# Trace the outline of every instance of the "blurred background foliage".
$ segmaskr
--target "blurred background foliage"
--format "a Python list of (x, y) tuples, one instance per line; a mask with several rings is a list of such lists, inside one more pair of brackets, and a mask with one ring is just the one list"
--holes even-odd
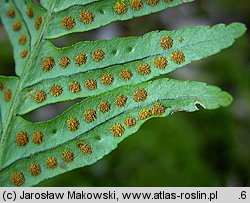
[[(241, 38), (231, 47), (216, 55), (192, 64), (167, 76), (172, 78), (201, 81), (218, 86), (232, 94), (234, 98), (233, 104), (229, 107), (211, 111), (202, 109), (194, 113), (177, 113), (167, 118), (161, 118), (150, 120), (136, 133), (120, 144), (117, 149), (93, 165), (75, 170), (45, 181), (38, 186), (250, 186), (250, 60), (250, 36), (249, 32)], [(124, 22), (116, 22), (102, 28), (89, 32), (69, 35), (53, 41), (58, 47), (66, 46), (82, 40), (110, 39), (114, 37), (137, 36), (142, 35), (149, 31), (166, 29), (171, 30), (191, 25), (213, 25), (217, 23), (229, 23), (235, 21), (243, 22), (250, 28), (250, 7), (249, 0), (219, 0), (215, 1), (205, 0), (197, 1), (157, 13)], [(0, 74), (5, 75), (14, 75), (14, 64), (11, 45), (3, 28), (0, 23)], [(74, 103), (66, 102), (38, 109), (25, 117), (35, 121), (52, 118)]]

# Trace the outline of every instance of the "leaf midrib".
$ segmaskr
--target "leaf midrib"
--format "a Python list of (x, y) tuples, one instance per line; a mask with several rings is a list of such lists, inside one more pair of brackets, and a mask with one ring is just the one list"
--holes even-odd
[[(49, 7), (50, 9), (51, 10), (47, 10), (44, 22), (39, 35), (38, 39), (33, 48), (31, 46), (31, 40), (32, 36), (28, 29), (28, 27), (26, 23), (23, 18), (23, 21), (26, 25), (28, 32), (30, 36), (30, 54), (25, 67), (20, 77), (17, 78), (19, 78), (17, 86), (15, 92), (12, 97), (12, 102), (10, 106), (10, 109), (6, 117), (6, 127), (3, 126), (2, 134), (1, 143), (0, 160), (0, 169), (2, 166), (2, 162), (3, 160), (1, 158), (4, 151), (4, 148), (6, 140), (8, 135), (10, 135), (10, 130), (12, 126), (12, 124), (14, 124), (13, 120), (16, 118), (16, 114), (17, 110), (20, 105), (15, 105), (20, 103), (14, 101), (18, 101), (19, 96), (21, 92), (24, 87), (24, 84), (29, 74), (29, 70), (31, 69), (32, 62), (36, 54), (36, 50), (40, 50), (38, 49), (43, 39), (43, 37), (48, 23), (52, 13), (53, 13), (53, 9), (56, 3), (56, 1), (52, 1)], [(21, 18), (23, 16), (22, 15), (15, 2), (15, 1), (11, 0), (20, 14)]]

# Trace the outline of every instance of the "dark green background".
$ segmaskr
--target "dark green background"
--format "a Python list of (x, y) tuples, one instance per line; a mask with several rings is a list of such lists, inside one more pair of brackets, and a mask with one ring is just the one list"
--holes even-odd
[[(43, 182), (38, 186), (250, 186), (250, 67), (249, 54), (250, 46), (248, 32), (231, 47), (216, 55), (190, 65), (167, 76), (173, 78), (201, 81), (216, 85), (229, 92), (233, 95), (234, 101), (230, 107), (211, 111), (203, 110), (193, 113), (177, 113), (167, 118), (149, 120), (138, 132), (121, 143), (117, 149), (103, 159), (91, 166), (75, 170)], [(59, 46), (69, 45), (80, 40), (108, 39), (113, 37), (138, 36), (150, 31), (160, 29), (175, 29), (191, 25), (213, 25), (217, 23), (229, 23), (235, 21), (244, 22), (249, 28), (250, 20), (250, 5), (248, 0), (219, 0), (215, 1), (205, 0), (197, 1), (158, 13), (124, 22), (116, 22), (95, 31), (67, 36), (53, 41)], [(3, 28), (0, 23), (0, 73), (4, 75), (14, 75), (14, 63), (10, 44)], [(73, 103), (61, 103), (38, 110), (26, 117), (34, 120), (43, 120), (54, 117)]]

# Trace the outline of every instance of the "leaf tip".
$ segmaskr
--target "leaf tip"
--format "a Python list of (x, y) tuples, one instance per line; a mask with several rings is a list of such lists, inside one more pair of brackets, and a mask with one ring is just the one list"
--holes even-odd
[(221, 94), (221, 100), (220, 104), (222, 107), (226, 107), (230, 105), (233, 101), (233, 97), (228, 93), (224, 91), (222, 91)]
[(237, 38), (241, 36), (246, 32), (247, 28), (245, 24), (237, 22), (233, 22), (235, 23), (231, 23), (231, 24), (227, 26), (235, 32), (236, 39)]

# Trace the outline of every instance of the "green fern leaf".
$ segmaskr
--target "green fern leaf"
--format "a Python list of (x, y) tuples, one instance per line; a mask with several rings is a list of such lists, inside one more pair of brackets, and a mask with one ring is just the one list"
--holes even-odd
[[(1, 1), (1, 18), (8, 34), (13, 47), (17, 76), (13, 77), (0, 76), (0, 107), (1, 111), (0, 136), (0, 186), (32, 186), (43, 180), (79, 167), (90, 165), (115, 149), (120, 142), (130, 135), (136, 132), (144, 122), (153, 117), (164, 117), (179, 111), (192, 112), (198, 110), (197, 104), (209, 110), (227, 106), (232, 102), (232, 97), (227, 93), (214, 86), (209, 86), (204, 83), (187, 81), (179, 81), (165, 78), (151, 81), (154, 77), (168, 73), (190, 63), (217, 53), (233, 44), (234, 40), (242, 35), (246, 29), (244, 25), (239, 23), (233, 23), (229, 25), (219, 24), (212, 27), (205, 26), (189, 27), (173, 31), (156, 31), (148, 33), (141, 37), (116, 38), (109, 40), (86, 41), (77, 43), (68, 47), (58, 48), (49, 40), (75, 32), (82, 32), (97, 28), (113, 21), (124, 20), (157, 12), (166, 8), (176, 6), (185, 1), (175, 0), (168, 2), (158, 0), (156, 4), (141, 0), (123, 1), (89, 0), (84, 2), (76, 0), (68, 2), (60, 0), (55, 1), (41, 0), (41, 6), (35, 4), (30, 0), (25, 1), (15, 0)], [(27, 121), (22, 116), (45, 105), (79, 98), (85, 98), (57, 117), (50, 120), (37, 123)]]

